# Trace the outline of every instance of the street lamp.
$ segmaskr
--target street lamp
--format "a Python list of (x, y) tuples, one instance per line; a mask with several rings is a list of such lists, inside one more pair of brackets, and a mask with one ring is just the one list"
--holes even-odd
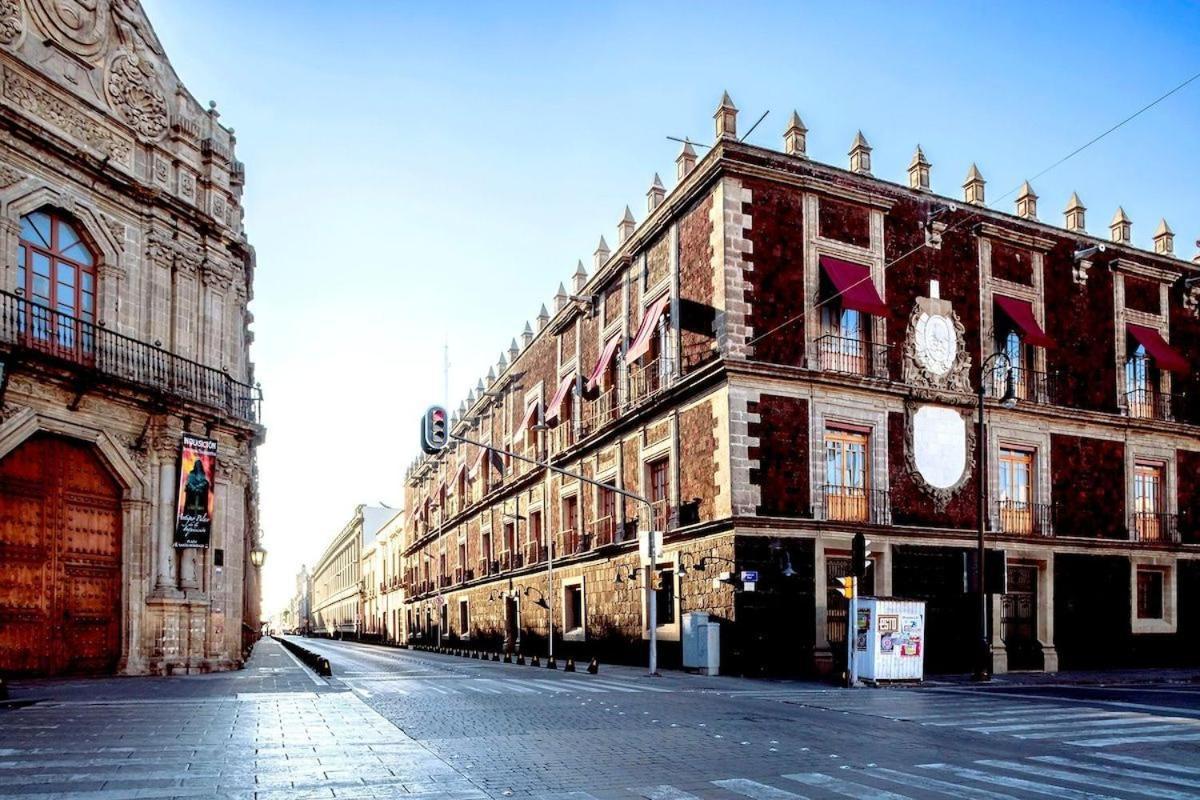
[(1005, 378), (1005, 389), (1000, 401), (1001, 408), (1012, 409), (1018, 404), (1014, 380), (1014, 369), (1011, 358), (1001, 350), (990, 356), (981, 363), (977, 396), (977, 448), (979, 463), (977, 474), (978, 507), (977, 530), (977, 589), (979, 608), (979, 650), (973, 679), (977, 681), (990, 681), (992, 653), (988, 630), (988, 608), (985, 581), (985, 566), (986, 550), (985, 533), (987, 514), (987, 477), (988, 451), (985, 438), (985, 409), (986, 383), (989, 373), (989, 365), (998, 369), (1002, 361)]
[(250, 552), (250, 558), (252, 565), (256, 568), (261, 568), (265, 562), (266, 552), (264, 548), (259, 544), (254, 546)]

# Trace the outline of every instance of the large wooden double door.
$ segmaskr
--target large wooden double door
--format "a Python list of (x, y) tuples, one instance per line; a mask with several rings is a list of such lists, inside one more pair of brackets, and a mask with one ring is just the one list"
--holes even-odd
[(46, 675), (110, 673), (115, 670), (120, 652), (121, 620), (121, 490), (90, 445), (73, 440), (37, 434), (0, 460), (0, 673)]

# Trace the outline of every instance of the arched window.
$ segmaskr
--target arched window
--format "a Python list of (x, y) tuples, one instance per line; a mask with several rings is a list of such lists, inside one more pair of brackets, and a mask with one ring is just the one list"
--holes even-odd
[(91, 352), (93, 336), (91, 326), (95, 318), (96, 277), (94, 256), (72, 223), (51, 211), (41, 210), (21, 218), (17, 265), (17, 286), (26, 301), (37, 307), (29, 309), (31, 319), (27, 328), (23, 313), (20, 325), (32, 339), (72, 351)]

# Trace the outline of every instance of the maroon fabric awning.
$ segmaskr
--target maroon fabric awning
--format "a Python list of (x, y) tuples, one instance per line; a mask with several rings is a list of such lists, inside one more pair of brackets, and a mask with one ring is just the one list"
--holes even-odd
[(545, 421), (550, 422), (558, 417), (561, 407), (575, 380), (575, 373), (573, 372), (562, 380), (551, 400), (547, 408), (545, 416)]
[(539, 402), (535, 401), (528, 408), (520, 424), (517, 429), (517, 433), (521, 433), (527, 430), (533, 422), (537, 414), (539, 406)]
[(1035, 318), (1032, 305), (1029, 301), (996, 294), (994, 298), (995, 303), (1022, 332), (1027, 343), (1039, 347), (1052, 347), (1055, 343), (1043, 330), (1038, 324)]
[(1127, 322), (1127, 330), (1146, 350), (1148, 355), (1153, 359), (1159, 368), (1179, 373), (1186, 373), (1190, 370), (1187, 360), (1165, 340), (1156, 329)]
[(586, 389), (589, 391), (595, 388), (607, 368), (620, 344), (621, 338), (619, 334), (610, 339), (605, 345), (597, 361), (586, 382)]
[(869, 314), (883, 316), (887, 314), (888, 309), (871, 278), (869, 266), (854, 263), (823, 255), (820, 259), (820, 264), (839, 296), (842, 307)]
[(483, 462), (490, 448), (485, 447), (480, 447), (477, 456), (470, 469), (471, 473), (476, 473)]
[(659, 298), (646, 309), (636, 334), (625, 354), (624, 360), (630, 364), (645, 354), (649, 349), (655, 326), (665, 311), (670, 301), (669, 293)]

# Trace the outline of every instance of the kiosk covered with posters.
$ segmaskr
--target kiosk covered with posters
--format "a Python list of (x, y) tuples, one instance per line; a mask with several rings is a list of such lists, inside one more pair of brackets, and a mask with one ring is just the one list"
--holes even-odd
[(886, 598), (863, 597), (857, 600), (857, 617), (855, 621), (855, 653), (859, 679), (874, 683), (922, 681), (923, 675), (925, 616), (925, 603), (921, 601)]

